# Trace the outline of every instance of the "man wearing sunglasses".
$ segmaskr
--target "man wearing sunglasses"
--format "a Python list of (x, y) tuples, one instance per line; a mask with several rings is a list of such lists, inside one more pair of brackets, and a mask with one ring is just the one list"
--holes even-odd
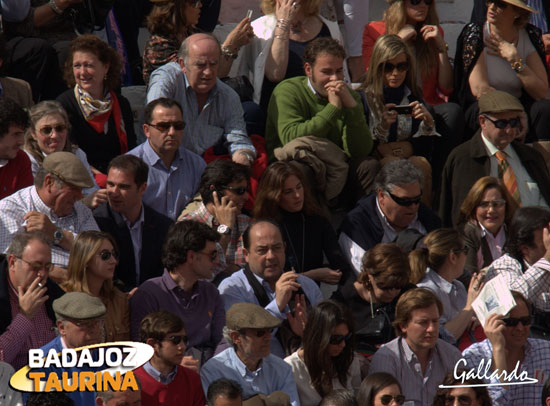
[[(483, 379), (485, 384), (490, 384), (487, 388), (492, 399), (494, 405), (539, 405), (544, 381), (542, 377), (547, 376), (550, 366), (550, 341), (541, 339), (529, 338), (532, 321), (531, 305), (527, 299), (517, 291), (511, 291), (517, 305), (506, 315), (498, 314), (490, 314), (485, 323), (484, 330), (487, 337), (484, 341), (475, 343), (463, 351), (464, 360), (459, 367), (468, 370), (480, 371), (482, 362), (485, 366), (482, 371), (491, 371), (480, 377), (483, 372), (478, 372), (478, 376)], [(496, 377), (488, 378), (495, 370), (500, 374), (505, 370), (509, 377), (515, 367), (518, 376), (526, 371), (529, 378), (539, 378), (538, 383), (520, 384), (506, 386), (498, 385), (501, 383), (518, 382), (522, 380), (513, 378), (508, 380)]]
[(376, 192), (369, 195), (359, 201), (356, 206), (345, 218), (341, 226), (339, 242), (343, 252), (358, 274), (361, 272), (361, 264), (364, 253), (379, 243), (394, 242), (402, 231), (413, 230), (423, 235), (440, 227), (441, 223), (436, 214), (430, 209), (421, 203), (423, 179), (422, 172), (407, 159), (398, 159), (385, 164), (375, 178), (374, 188)]
[(158, 212), (170, 218), (174, 221), (198, 190), (200, 177), (206, 165), (201, 157), (182, 146), (183, 135), (186, 124), (183, 120), (183, 111), (181, 106), (176, 100), (165, 98), (158, 98), (147, 104), (144, 110), (144, 119), (143, 130), (148, 140), (127, 153), (141, 158), (149, 167), (147, 186), (143, 196), (143, 201)]
[(17, 370), (28, 363), (28, 350), (32, 348), (39, 348), (47, 343), (55, 337), (53, 330), (55, 320), (52, 307), (53, 301), (64, 294), (60, 287), (47, 277), (52, 266), (51, 261), (51, 243), (41, 232), (18, 234), (14, 237), (5, 255), (0, 262), (0, 307), (5, 310), (0, 313), (0, 351), (3, 355), (3, 360), (10, 364)]
[(444, 168), (442, 178), (439, 214), (445, 226), (457, 225), (460, 206), (474, 183), (481, 177), (490, 176), (502, 179), (509, 192), (521, 206), (547, 206), (550, 202), (550, 175), (543, 157), (539, 152), (515, 140), (521, 126), (521, 115), (524, 111), (523, 106), (517, 98), (508, 93), (497, 90), (490, 90), (478, 99), (480, 128), (473, 138), (457, 147), (450, 153)]
[(198, 373), (190, 369), (181, 366), (188, 343), (188, 333), (185, 324), (182, 319), (170, 312), (164, 310), (149, 313), (141, 323), (139, 333), (141, 341), (146, 343), (154, 349), (153, 357), (144, 365), (135, 370), (135, 374), (140, 380), (142, 386), (141, 395), (143, 406), (173, 405), (192, 406), (204, 406), (206, 402)]
[[(262, 394), (267, 396), (272, 395), (276, 392), (282, 392), (289, 397), (292, 406), (299, 406), (299, 400), (296, 385), (290, 365), (278, 357), (271, 354), (270, 347), (271, 334), (272, 330), (281, 324), (281, 320), (271, 314), (263, 308), (255, 304), (249, 303), (236, 303), (227, 312), (224, 333), (230, 347), (218, 354), (207, 362), (201, 370), (201, 379), (204, 391), (208, 392), (210, 384), (220, 378), (227, 378), (236, 381), (242, 388), (242, 399), (245, 401), (256, 395)], [(281, 401), (276, 403), (267, 403), (280, 405), (285, 403)]]

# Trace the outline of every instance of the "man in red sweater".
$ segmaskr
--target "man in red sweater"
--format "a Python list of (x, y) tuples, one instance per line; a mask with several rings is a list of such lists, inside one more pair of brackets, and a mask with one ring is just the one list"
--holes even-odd
[(30, 160), (24, 151), (20, 149), (24, 143), (24, 133), (29, 124), (28, 114), (16, 103), (10, 99), (0, 99), (0, 199), (10, 195), (18, 190), (33, 184), (33, 178)]
[(159, 311), (148, 314), (142, 321), (140, 328), (140, 339), (154, 348), (154, 354), (150, 361), (135, 371), (135, 375), (141, 380), (141, 386), (142, 406), (204, 406), (206, 402), (199, 375), (193, 370), (180, 366), (188, 342), (184, 322), (177, 316), (166, 311)]

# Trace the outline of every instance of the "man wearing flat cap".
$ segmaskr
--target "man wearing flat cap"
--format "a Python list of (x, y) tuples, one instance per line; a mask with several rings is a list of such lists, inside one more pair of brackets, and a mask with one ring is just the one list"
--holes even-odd
[[(58, 354), (65, 348), (72, 349), (94, 344), (98, 344), (104, 341), (104, 332), (103, 323), (106, 309), (102, 302), (99, 298), (91, 296), (83, 292), (69, 292), (54, 301), (53, 308), (56, 318), (56, 324), (59, 335), (47, 344), (41, 348), (45, 357), (52, 348)], [(92, 391), (76, 391), (67, 393), (77, 406), (96, 406), (96, 394)], [(52, 367), (47, 372), (56, 372), (61, 379), (61, 372), (67, 372), (71, 377), (73, 372), (80, 372), (90, 370), (90, 367), (68, 367), (56, 368)], [(99, 370), (104, 369), (100, 366)]]
[(523, 106), (517, 98), (503, 91), (491, 90), (480, 97), (478, 101), (480, 130), (468, 141), (455, 148), (449, 156), (444, 168), (442, 178), (440, 206), (440, 216), (445, 226), (457, 225), (459, 208), (474, 183), (481, 177), (492, 176), (501, 179), (512, 197), (522, 206), (547, 206), (550, 202), (550, 176), (542, 155), (537, 151), (514, 139), (519, 135), (520, 118), (524, 111)]
[(63, 151), (50, 154), (44, 159), (43, 164), (36, 173), (33, 186), (22, 189), (0, 201), (0, 251), (4, 253), (14, 235), (23, 231), (42, 231), (52, 243), (52, 261), (54, 268), (49, 274), (54, 280), (61, 281), (65, 278), (66, 271), (62, 268), (67, 267), (71, 247), (76, 234), (88, 230), (99, 230), (91, 212), (84, 204), (79, 201), (82, 197), (82, 188), (93, 187), (93, 182), (86, 169), (79, 159), (72, 153)]
[(280, 325), (281, 320), (258, 305), (250, 303), (235, 303), (226, 314), (226, 326), (224, 330), (225, 339), (231, 346), (208, 361), (201, 369), (201, 379), (203, 388), (206, 393), (210, 384), (220, 378), (232, 379), (241, 385), (243, 392), (242, 399), (246, 400), (259, 394), (269, 395), (278, 390), (289, 395), (292, 406), (299, 406), (299, 400), (296, 386), (290, 365), (278, 357), (270, 354), (271, 331)]

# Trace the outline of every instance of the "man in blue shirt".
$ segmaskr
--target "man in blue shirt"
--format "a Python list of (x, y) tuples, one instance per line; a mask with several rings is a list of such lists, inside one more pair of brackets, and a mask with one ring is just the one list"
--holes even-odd
[(175, 220), (187, 204), (198, 191), (201, 176), (206, 164), (200, 156), (188, 150), (182, 145), (182, 141), (186, 124), (183, 120), (183, 111), (181, 105), (175, 100), (164, 98), (159, 98), (149, 103), (145, 108), (143, 129), (148, 140), (127, 153), (137, 156), (145, 161), (149, 166), (149, 171), (146, 190), (143, 196), (143, 201), (158, 212), (170, 218)]

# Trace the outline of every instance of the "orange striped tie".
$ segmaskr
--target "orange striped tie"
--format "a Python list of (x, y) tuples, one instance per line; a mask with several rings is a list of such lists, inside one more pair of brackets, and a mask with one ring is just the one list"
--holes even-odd
[(520, 207), (521, 205), (521, 199), (515, 175), (512, 168), (507, 161), (506, 154), (502, 151), (497, 151), (495, 155), (499, 161), (498, 166), (498, 176), (503, 182), (510, 194), (517, 202)]

